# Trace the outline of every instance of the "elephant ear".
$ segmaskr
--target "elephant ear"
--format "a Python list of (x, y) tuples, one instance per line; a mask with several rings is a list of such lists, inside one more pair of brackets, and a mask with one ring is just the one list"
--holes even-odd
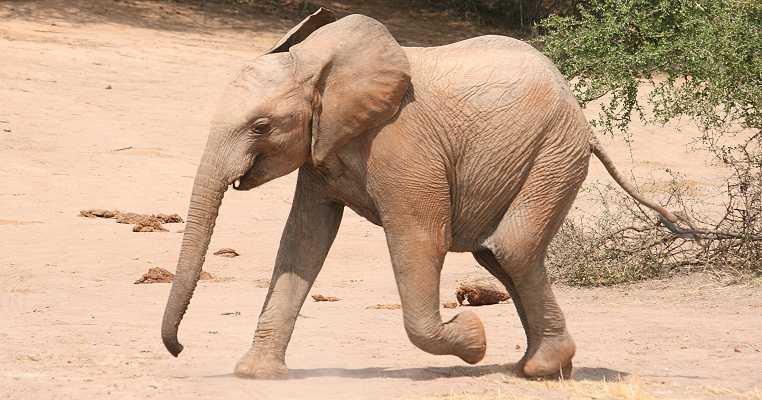
[(334, 13), (328, 9), (322, 7), (304, 19), (285, 34), (266, 54), (284, 52), (288, 51), (291, 47), (303, 41), (316, 30), (323, 26), (333, 22), (336, 20)]
[(296, 77), (305, 89), (313, 107), (312, 128), (312, 161), (317, 167), (326, 164), (326, 159), (351, 140), (385, 123), (394, 117), (410, 84), (410, 65), (403, 49), (380, 22), (362, 15), (350, 15), (317, 30), (305, 40), (290, 49), (294, 61)]

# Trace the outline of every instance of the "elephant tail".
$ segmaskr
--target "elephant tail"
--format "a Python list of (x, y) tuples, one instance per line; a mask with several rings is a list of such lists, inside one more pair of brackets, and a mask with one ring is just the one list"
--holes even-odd
[[(677, 225), (680, 221), (688, 222), (656, 203), (642, 196), (633, 186), (616, 168), (613, 161), (606, 152), (595, 136), (593, 135), (590, 140), (590, 147), (592, 152), (600, 161), (610, 175), (623, 190), (638, 202), (647, 207), (655, 211), (660, 215), (660, 219), (669, 230), (677, 234), (684, 234), (688, 232)], [(687, 225), (691, 226), (689, 221)]]

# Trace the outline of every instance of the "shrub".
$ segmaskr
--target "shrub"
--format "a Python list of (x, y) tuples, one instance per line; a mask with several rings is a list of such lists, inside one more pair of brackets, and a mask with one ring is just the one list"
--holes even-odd
[[(762, 110), (762, 2), (755, 0), (588, 0), (581, 2), (574, 16), (551, 16), (538, 24), (542, 35), (536, 42), (571, 82), (577, 98), (583, 106), (595, 101), (602, 101), (601, 112), (590, 122), (603, 134), (624, 134), (630, 140), (628, 128), (634, 116), (646, 123), (664, 123), (675, 118), (690, 117), (703, 131), (698, 143), (710, 151), (732, 174), (725, 189), (724, 208), (715, 219), (693, 211), (696, 201), (673, 189), (664, 201), (683, 210), (686, 219), (693, 221), (693, 235), (676, 235), (661, 228), (656, 220), (624, 195), (606, 188), (597, 190), (604, 215), (592, 221), (568, 220), (551, 246), (548, 261), (550, 271), (557, 279), (584, 285), (616, 283), (654, 277), (685, 268), (737, 274), (762, 271)], [(742, 144), (728, 144), (730, 136), (743, 138)], [(638, 89), (650, 88), (647, 97), (638, 97)]]

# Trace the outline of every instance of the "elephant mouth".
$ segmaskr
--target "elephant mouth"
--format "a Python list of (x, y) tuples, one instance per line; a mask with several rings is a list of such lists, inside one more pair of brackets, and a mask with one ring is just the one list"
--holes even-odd
[(251, 189), (257, 186), (256, 179), (256, 174), (255, 170), (256, 162), (256, 158), (251, 166), (246, 171), (246, 172), (233, 181), (232, 184), (233, 189), (240, 191), (246, 191)]
[(238, 178), (233, 181), (232, 185), (233, 189), (240, 191), (246, 191), (251, 189), (257, 186), (253, 182), (253, 168), (250, 168), (249, 170)]

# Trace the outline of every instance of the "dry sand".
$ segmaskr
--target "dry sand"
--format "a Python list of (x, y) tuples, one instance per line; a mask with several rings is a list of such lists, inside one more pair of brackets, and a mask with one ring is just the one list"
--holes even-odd
[[(293, 22), (263, 15), (253, 19), (229, 14), (202, 14), (192, 9), (165, 3), (58, 1), (0, 3), (0, 331), (0, 398), (182, 398), (333, 399), (450, 397), (455, 398), (559, 398), (760, 398), (762, 375), (762, 283), (727, 286), (700, 276), (605, 289), (556, 289), (578, 347), (575, 381), (551, 384), (530, 382), (511, 376), (510, 367), (523, 353), (524, 337), (512, 303), (474, 308), (485, 323), (489, 343), (486, 358), (478, 366), (467, 366), (454, 357), (430, 356), (413, 347), (405, 336), (399, 310), (371, 306), (399, 303), (382, 231), (347, 210), (338, 238), (312, 293), (341, 298), (339, 302), (306, 302), (287, 355), (292, 378), (286, 381), (246, 381), (231, 376), (233, 365), (249, 346), (294, 187), (294, 174), (250, 192), (231, 192), (225, 198), (210, 251), (230, 246), (241, 254), (234, 258), (209, 256), (205, 267), (216, 279), (201, 282), (179, 333), (187, 349), (175, 360), (164, 350), (158, 333), (169, 284), (133, 285), (151, 266), (173, 270), (180, 245), (182, 224), (165, 225), (170, 232), (134, 233), (129, 225), (79, 217), (79, 210), (89, 208), (119, 209), (149, 214), (160, 212), (185, 214), (195, 168), (206, 138), (209, 118), (221, 89), (244, 63), (272, 44)], [(720, 183), (724, 172), (709, 165), (704, 154), (687, 151), (694, 130), (689, 120), (663, 127), (637, 127), (631, 150), (620, 140), (604, 140), (621, 168), (662, 185), (666, 167), (683, 172), (700, 187)], [(394, 15), (388, 8), (363, 6), (358, 9), (388, 22), (403, 44), (438, 44), (477, 34), (473, 28), (444, 23), (443, 15)], [(443, 271), (442, 302), (452, 302), (458, 279), (483, 273), (468, 254), (450, 254)], [(606, 179), (601, 167), (593, 160), (590, 180)], [(626, 388), (606, 389), (604, 382), (621, 380)], [(444, 309), (445, 318), (461, 310)], [(333, 6), (350, 8), (345, 1)]]

